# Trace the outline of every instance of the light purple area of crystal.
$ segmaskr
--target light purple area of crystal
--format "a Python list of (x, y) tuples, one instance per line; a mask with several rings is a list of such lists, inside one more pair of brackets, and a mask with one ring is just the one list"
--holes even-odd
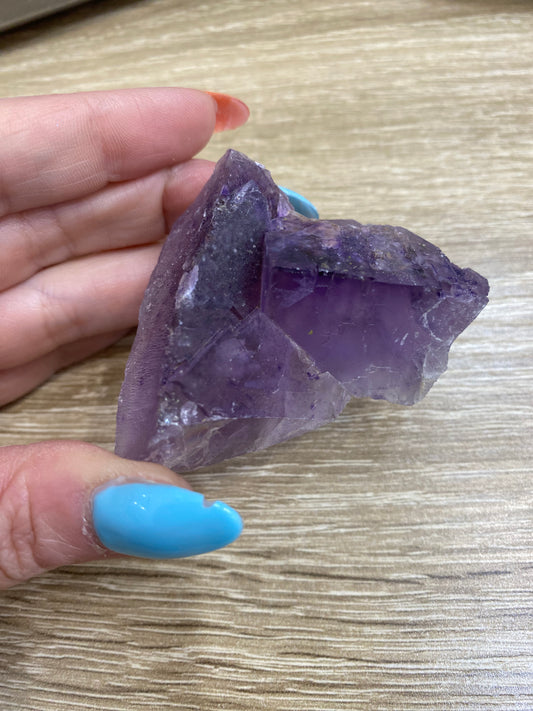
[(266, 235), (263, 271), (262, 309), (315, 360), (319, 367), (330, 372), (356, 397), (370, 397), (408, 405), (422, 398), (446, 368), (449, 347), (456, 337), (485, 305), (488, 286), (485, 279), (470, 270), (462, 270), (452, 264), (438, 248), (403, 228), (360, 224), (347, 221), (330, 222), (324, 231), (322, 222), (291, 215)]
[(182, 364), (165, 386), (165, 403), (158, 425), (158, 433), (151, 454), (156, 458), (163, 450), (165, 463), (175, 469), (190, 468), (274, 444), (333, 420), (340, 413), (351, 396), (335, 378), (319, 371), (313, 362), (282, 330), (257, 308), (235, 325), (220, 332), (192, 360)]
[(446, 367), (449, 346), (487, 302), (488, 283), (474, 271), (458, 269), (434, 246), (400, 227), (361, 225), (354, 221), (315, 221), (296, 214), (264, 168), (235, 151), (227, 151), (194, 204), (178, 219), (164, 246), (141, 306), (138, 331), (127, 366), (118, 408), (116, 450), (123, 457), (160, 462), (180, 472), (274, 444), (317, 427), (336, 418), (353, 394), (409, 404), (422, 397)]

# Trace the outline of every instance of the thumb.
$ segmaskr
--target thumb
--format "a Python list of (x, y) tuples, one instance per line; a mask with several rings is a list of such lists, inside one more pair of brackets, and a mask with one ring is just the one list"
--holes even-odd
[(214, 550), (230, 543), (237, 538), (243, 528), (238, 513), (222, 502), (206, 503), (202, 495), (192, 491), (186, 482), (169, 470), (155, 464), (125, 460), (95, 446), (80, 442), (53, 441), (31, 445), (0, 448), (0, 588), (7, 588), (57, 566), (109, 557), (117, 553), (152, 558), (184, 557)]

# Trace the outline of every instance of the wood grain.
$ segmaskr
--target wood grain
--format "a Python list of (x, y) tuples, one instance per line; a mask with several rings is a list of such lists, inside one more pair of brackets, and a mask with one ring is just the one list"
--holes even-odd
[[(239, 132), (218, 135), (204, 153), (216, 159), (230, 144), (266, 164), (279, 182), (300, 191), (319, 205), (322, 216), (401, 224), (437, 243), (459, 264), (477, 269), (491, 281), (491, 304), (453, 347), (448, 371), (421, 404), (409, 409), (370, 401), (353, 402), (336, 423), (294, 441), (190, 475), (193, 486), (233, 504), (247, 524), (241, 540), (226, 550), (194, 559), (156, 563), (134, 560), (65, 568), (1, 595), (0, 708), (41, 711), (86, 708), (110, 711), (144, 709), (310, 711), (407, 711), (413, 709), (529, 711), (533, 708), (533, 488), (531, 484), (533, 377), (532, 120), (533, 4), (514, 0), (414, 0), (276, 1), (152, 0), (137, 2), (99, 1), (0, 36), (0, 95), (28, 94), (143, 85), (187, 85), (233, 93), (249, 103), (253, 119)], [(32, 394), (0, 411), (0, 445), (60, 436), (80, 438), (109, 447), (113, 444), (115, 404), (131, 339), (125, 339), (105, 353), (58, 375)]]

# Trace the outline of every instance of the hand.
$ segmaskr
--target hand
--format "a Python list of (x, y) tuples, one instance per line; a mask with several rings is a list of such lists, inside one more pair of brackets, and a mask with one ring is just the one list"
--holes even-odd
[[(206, 145), (214, 131), (235, 128), (249, 117), (245, 104), (224, 95), (170, 88), (0, 99), (0, 406), (28, 392), (56, 371), (106, 347), (136, 324), (139, 306), (163, 239), (176, 217), (191, 203), (213, 170), (213, 164), (192, 157)], [(7, 587), (55, 566), (104, 557), (114, 552), (161, 557), (193, 554), (225, 545), (240, 532), (240, 518), (231, 508), (221, 504), (209, 507), (172, 472), (152, 464), (129, 462), (85, 443), (52, 442), (21, 447), (0, 448), (0, 587)], [(131, 517), (139, 514), (138, 497), (144, 502), (144, 519), (128, 529)], [(188, 515), (188, 530), (176, 530), (175, 520)], [(166, 504), (169, 521), (161, 520), (161, 500)], [(124, 482), (144, 482), (142, 491)]]

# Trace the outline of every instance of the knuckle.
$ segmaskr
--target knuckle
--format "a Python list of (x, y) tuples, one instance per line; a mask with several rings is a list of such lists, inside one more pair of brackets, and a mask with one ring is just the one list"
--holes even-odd
[[(7, 587), (24, 580), (43, 571), (36, 558), (37, 543), (38, 537), (35, 518), (31, 503), (31, 498), (27, 482), (25, 457), (20, 453), (11, 451), (15, 456), (8, 457), (0, 456), (0, 465), (2, 469), (2, 479), (0, 491), (0, 587)], [(10, 448), (5, 449), (14, 450), (23, 448)], [(7, 466), (1, 466), (7, 462)]]
[(27, 445), (0, 448), (0, 589), (9, 587), (58, 566), (93, 559), (101, 554), (101, 548), (85, 528), (85, 512), (87, 487), (92, 488), (92, 472), (105, 468), (110, 455), (94, 445), (77, 441), (55, 440)]

